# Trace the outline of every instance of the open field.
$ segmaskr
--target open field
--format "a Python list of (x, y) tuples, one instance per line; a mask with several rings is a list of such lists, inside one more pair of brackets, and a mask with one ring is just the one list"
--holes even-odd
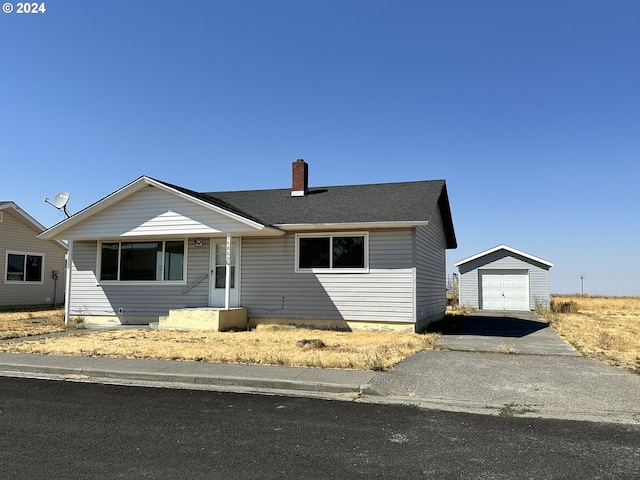
[[(215, 362), (223, 362), (372, 370), (384, 370), (423, 349), (431, 348), (438, 334), (408, 334), (365, 332), (344, 332), (300, 329), (284, 326), (264, 326), (251, 331), (231, 332), (203, 332), (157, 331), (145, 329), (125, 329), (98, 331), (81, 330), (61, 337), (43, 338), (0, 344), (0, 352), (30, 353), (58, 355), (101, 356), (125, 358), (150, 358)], [(13, 338), (65, 330), (61, 315), (57, 321), (39, 324), (24, 315), (4, 321), (5, 313), (0, 313), (0, 338)]]
[[(550, 323), (551, 327), (585, 356), (597, 359), (606, 363), (624, 368), (640, 374), (640, 297), (620, 297), (565, 295), (552, 295), (551, 300), (552, 306), (551, 311), (538, 311), (539, 315)], [(563, 310), (568, 313), (558, 313)]]

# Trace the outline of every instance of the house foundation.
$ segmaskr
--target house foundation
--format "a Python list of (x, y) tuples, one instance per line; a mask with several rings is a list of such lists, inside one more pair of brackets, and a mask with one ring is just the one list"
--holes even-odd
[(250, 317), (248, 326), (252, 329), (260, 325), (286, 325), (301, 328), (326, 330), (349, 331), (393, 332), (394, 333), (415, 333), (415, 324), (407, 322), (398, 322), (350, 320), (342, 320), (320, 319), (297, 318)]

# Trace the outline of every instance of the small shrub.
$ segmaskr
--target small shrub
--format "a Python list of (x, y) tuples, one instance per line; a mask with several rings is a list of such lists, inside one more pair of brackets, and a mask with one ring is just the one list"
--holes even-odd
[(574, 314), (578, 313), (578, 303), (572, 300), (568, 301), (558, 302), (552, 299), (551, 304), (551, 311), (554, 313), (561, 313), (565, 314), (570, 313)]
[(302, 339), (297, 341), (298, 346), (299, 346), (306, 349), (321, 349), (326, 347), (326, 344), (320, 339)]
[(368, 356), (368, 357), (365, 361), (368, 370), (377, 371), (385, 371), (386, 369), (385, 360), (382, 355), (376, 352)]
[(550, 322), (553, 317), (553, 314), (550, 309), (544, 306), (537, 304), (536, 303), (534, 310), (537, 315), (541, 318), (549, 322)]

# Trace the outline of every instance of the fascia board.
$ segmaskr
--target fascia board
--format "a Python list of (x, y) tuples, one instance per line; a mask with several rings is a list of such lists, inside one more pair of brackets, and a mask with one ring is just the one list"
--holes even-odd
[[(24, 219), (27, 223), (35, 228), (37, 232), (42, 232), (36, 235), (36, 238), (40, 237), (41, 233), (47, 229), (14, 202), (10, 201), (5, 204), (0, 206), (0, 210), (11, 209), (13, 210)], [(65, 242), (55, 239), (57, 240), (53, 240), (66, 250), (68, 250), (68, 246)]]
[(78, 213), (41, 233), (38, 237), (45, 239), (49, 239), (58, 236), (76, 224), (118, 202), (148, 185), (161, 189), (204, 207), (222, 214), (234, 219), (258, 231), (265, 229), (266, 226), (203, 201), (186, 194), (148, 177), (143, 176), (105, 197)]
[(39, 231), (43, 231), (47, 228), (45, 227), (32, 217), (25, 211), (21, 208), (14, 202), (10, 201), (0, 207), (0, 210), (9, 209), (9, 208), (13, 210), (25, 220)]
[(546, 265), (550, 267), (555, 265), (551, 262), (516, 249), (503, 244), (502, 244), (482, 252), (454, 263), (454, 268), (464, 264), (482, 257), (500, 250), (505, 250), (510, 252), (524, 257), (529, 259)]
[(397, 222), (366, 222), (344, 223), (320, 223), (298, 224), (275, 224), (274, 227), (289, 232), (332, 230), (347, 230), (378, 229), (388, 229), (411, 228), (418, 226), (427, 225), (429, 221), (401, 221)]
[(85, 219), (94, 215), (141, 189), (146, 185), (150, 183), (149, 177), (139, 177), (139, 178), (101, 199), (72, 216), (51, 227), (39, 235), (40, 238), (49, 239), (58, 236), (62, 233)]

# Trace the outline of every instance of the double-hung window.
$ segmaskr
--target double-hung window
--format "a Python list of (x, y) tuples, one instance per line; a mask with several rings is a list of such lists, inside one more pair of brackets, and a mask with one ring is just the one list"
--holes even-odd
[(17, 252), (7, 252), (6, 263), (6, 269), (5, 282), (34, 282), (43, 283), (44, 254), (40, 254)]
[(119, 242), (102, 242), (100, 252), (100, 281), (150, 281), (173, 282), (183, 282), (185, 277), (185, 242), (181, 240), (177, 241), (167, 241)]
[(310, 270), (322, 272), (368, 272), (368, 234), (364, 233), (337, 233), (335, 234), (297, 234), (296, 239), (296, 271), (306, 271)]

